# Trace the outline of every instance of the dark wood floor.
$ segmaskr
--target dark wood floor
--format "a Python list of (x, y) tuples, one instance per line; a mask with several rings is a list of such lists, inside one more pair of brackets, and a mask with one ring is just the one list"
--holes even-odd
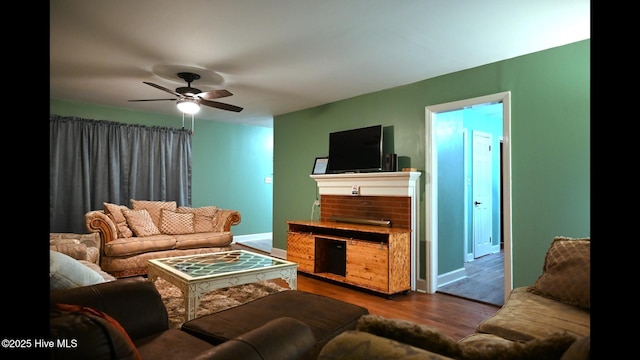
[(473, 261), (465, 263), (465, 267), (466, 277), (462, 279), (446, 285), (438, 287), (437, 292), (453, 295), (501, 306), (504, 304), (504, 254), (502, 250), (501, 252), (491, 254), (478, 258)]
[[(474, 332), (478, 324), (483, 320), (494, 314), (498, 310), (499, 306), (483, 303), (441, 293), (429, 294), (411, 291), (406, 294), (400, 294), (390, 298), (374, 294), (340, 284), (336, 284), (299, 273), (297, 284), (297, 289), (333, 298), (366, 307), (370, 313), (389, 318), (403, 319), (438, 329), (457, 340)], [(283, 286), (287, 286), (284, 281), (274, 280)], [(244, 248), (240, 245), (234, 245), (235, 248)]]

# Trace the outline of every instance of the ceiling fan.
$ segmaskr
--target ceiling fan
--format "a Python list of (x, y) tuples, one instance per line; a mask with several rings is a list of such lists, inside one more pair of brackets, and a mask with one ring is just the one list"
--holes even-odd
[(200, 105), (204, 105), (224, 110), (239, 112), (244, 108), (211, 100), (233, 95), (232, 93), (226, 90), (215, 90), (204, 92), (196, 88), (191, 88), (191, 83), (195, 80), (200, 79), (200, 75), (189, 72), (178, 72), (177, 76), (186, 81), (188, 86), (184, 87), (179, 87), (175, 89), (175, 91), (150, 82), (142, 82), (151, 86), (176, 96), (178, 98), (166, 99), (149, 99), (129, 100), (130, 102), (149, 101), (177, 101), (180, 109), (180, 103), (194, 103)]

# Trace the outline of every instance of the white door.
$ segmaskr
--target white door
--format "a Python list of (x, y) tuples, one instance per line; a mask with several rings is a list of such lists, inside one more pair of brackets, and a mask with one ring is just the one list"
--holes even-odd
[(477, 258), (489, 254), (492, 247), (492, 134), (473, 130), (472, 163), (472, 197), (473, 215), (472, 224), (473, 228), (474, 258)]

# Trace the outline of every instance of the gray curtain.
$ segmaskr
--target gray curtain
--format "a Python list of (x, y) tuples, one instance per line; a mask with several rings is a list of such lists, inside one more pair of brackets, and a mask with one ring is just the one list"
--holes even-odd
[(121, 123), (50, 115), (50, 232), (87, 233), (83, 215), (90, 210), (103, 209), (103, 201), (130, 207), (130, 199), (147, 200), (176, 201), (179, 206), (191, 206), (191, 153), (192, 135), (191, 130), (126, 124)]

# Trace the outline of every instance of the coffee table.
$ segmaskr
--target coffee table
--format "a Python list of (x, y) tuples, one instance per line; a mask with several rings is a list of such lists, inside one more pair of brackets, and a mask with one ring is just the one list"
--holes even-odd
[(286, 281), (291, 290), (295, 290), (297, 286), (297, 263), (292, 262), (244, 250), (232, 250), (232, 251), (154, 259), (148, 260), (148, 280), (154, 282), (160, 277), (179, 288), (182, 292), (185, 304), (185, 322), (195, 318), (201, 296), (215, 289), (234, 286), (266, 280), (280, 278)]

